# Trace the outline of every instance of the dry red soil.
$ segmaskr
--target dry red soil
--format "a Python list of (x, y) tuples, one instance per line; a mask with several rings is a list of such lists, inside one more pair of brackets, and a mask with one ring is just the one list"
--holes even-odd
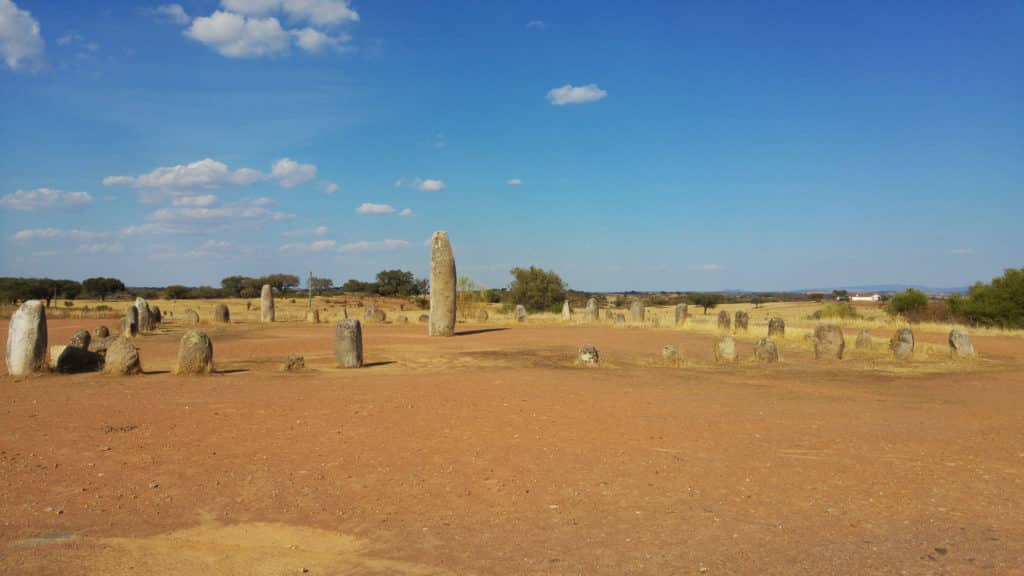
[[(124, 378), (87, 374), (0, 380), (0, 574), (112, 574), (1024, 574), (1024, 339), (976, 338), (982, 359), (915, 372), (870, 359), (818, 362), (794, 342), (779, 365), (712, 365), (710, 334), (601, 327), (519, 327), (428, 339), (425, 326), (364, 326), (367, 368), (336, 369), (331, 352), (333, 326), (296, 324), (211, 326), (218, 373), (200, 378), (171, 375), (180, 327), (138, 338), (146, 375)], [(580, 343), (594, 343), (602, 351), (601, 369), (572, 365)], [(64, 343), (82, 321), (50, 322), (50, 344)], [(683, 367), (658, 366), (663, 344), (675, 344), (688, 361)], [(304, 353), (308, 370), (290, 374), (280, 369), (288, 353)], [(752, 345), (743, 339), (740, 352), (749, 358)]]

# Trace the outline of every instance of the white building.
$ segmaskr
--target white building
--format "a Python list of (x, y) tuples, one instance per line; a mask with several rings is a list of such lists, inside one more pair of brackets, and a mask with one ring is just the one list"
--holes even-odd
[(854, 302), (877, 302), (881, 300), (881, 296), (876, 293), (874, 294), (854, 294), (850, 296), (850, 300)]

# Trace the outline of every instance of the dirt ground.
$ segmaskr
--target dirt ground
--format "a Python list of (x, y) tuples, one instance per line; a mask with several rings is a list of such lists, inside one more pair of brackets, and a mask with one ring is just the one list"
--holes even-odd
[[(182, 329), (171, 323), (138, 339), (146, 375), (126, 379), (89, 374), (0, 380), (0, 573), (49, 575), (138, 574), (814, 574), (1024, 574), (1024, 338), (977, 337), (981, 358), (967, 363), (932, 357), (909, 364), (888, 361), (884, 353), (856, 355), (840, 362), (816, 362), (804, 343), (786, 340), (780, 365), (759, 365), (749, 360), (755, 334), (739, 339), (744, 361), (725, 367), (712, 363), (712, 334), (664, 330), (574, 326), (463, 327), (456, 338), (427, 338), (425, 325), (364, 325), (366, 369), (338, 370), (331, 355), (333, 326), (293, 323), (204, 326), (213, 338), (218, 373), (200, 378), (170, 375)], [(50, 320), (50, 344), (64, 344), (75, 329), (90, 328), (99, 321)], [(575, 349), (584, 342), (599, 346), (601, 368), (574, 367)], [(682, 366), (661, 366), (660, 351), (665, 343), (677, 346), (686, 360)], [(299, 374), (281, 371), (289, 353), (303, 353), (308, 368)], [(919, 341), (943, 344), (942, 334), (920, 334)]]

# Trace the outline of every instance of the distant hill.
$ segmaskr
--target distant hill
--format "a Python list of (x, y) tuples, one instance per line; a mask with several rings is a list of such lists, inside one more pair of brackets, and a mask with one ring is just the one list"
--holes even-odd
[(834, 290), (841, 290), (845, 289), (849, 292), (891, 293), (900, 292), (910, 288), (914, 288), (930, 294), (964, 294), (968, 291), (968, 287), (932, 287), (914, 284), (876, 284), (870, 285), (840, 286), (824, 288), (795, 290), (791, 292), (821, 292), (830, 293)]

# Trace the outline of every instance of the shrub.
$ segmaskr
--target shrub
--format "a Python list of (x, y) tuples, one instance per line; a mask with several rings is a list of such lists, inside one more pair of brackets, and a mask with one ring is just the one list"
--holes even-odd
[(902, 292), (895, 294), (888, 303), (886, 308), (889, 313), (895, 315), (905, 315), (918, 313), (928, 308), (928, 298), (922, 291), (912, 288), (910, 288)]
[(834, 302), (825, 305), (822, 309), (815, 311), (809, 318), (819, 320), (825, 318), (838, 318), (843, 319), (856, 318), (860, 317), (855, 308), (848, 302)]
[(953, 296), (948, 302), (950, 310), (957, 319), (971, 324), (1012, 328), (1024, 328), (1024, 268), (1019, 269), (1007, 269), (1002, 277), (993, 279), (991, 284), (978, 283), (971, 287), (965, 297)]
[(565, 282), (554, 272), (532, 266), (528, 268), (515, 268), (510, 271), (515, 280), (509, 285), (508, 296), (511, 303), (524, 305), (528, 310), (535, 311), (550, 310), (555, 307), (559, 309), (565, 297), (567, 289)]
[(708, 309), (714, 309), (722, 300), (722, 296), (718, 294), (703, 293), (694, 295), (691, 299), (694, 305), (701, 306), (706, 316)]

